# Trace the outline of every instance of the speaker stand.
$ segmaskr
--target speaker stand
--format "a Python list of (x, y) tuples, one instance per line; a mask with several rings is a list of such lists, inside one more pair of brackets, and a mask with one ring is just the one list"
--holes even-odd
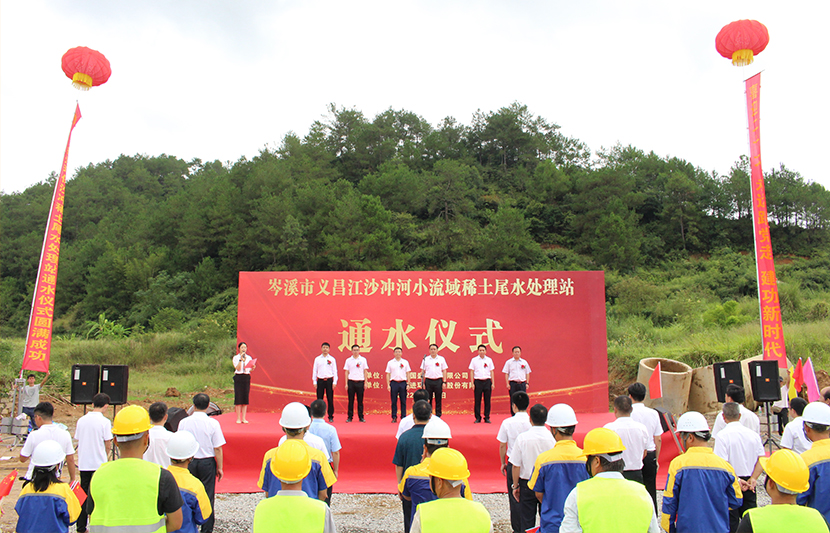
[(770, 402), (763, 402), (766, 417), (767, 429), (767, 433), (765, 441), (762, 443), (765, 448), (769, 444), (769, 449), (770, 455), (773, 451), (773, 447), (774, 445), (777, 449), (781, 449), (780, 443), (773, 438), (772, 434), (772, 430), (770, 418)]

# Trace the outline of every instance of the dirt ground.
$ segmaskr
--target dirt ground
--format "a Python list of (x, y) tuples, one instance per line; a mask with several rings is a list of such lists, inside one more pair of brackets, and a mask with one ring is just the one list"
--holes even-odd
[[(73, 436), (77, 420), (84, 414), (84, 407), (72, 405), (66, 397), (50, 395), (44, 392), (41, 396), (41, 400), (51, 402), (55, 408), (54, 421), (66, 425)], [(14, 507), (22, 487), (22, 481), (15, 481), (10, 494), (0, 502), (0, 509), (2, 513), (0, 520), (0, 533), (14, 532), (17, 521), (17, 516)], [(28, 463), (19, 462), (20, 447), (11, 448), (5, 439), (0, 454), (0, 479), (4, 478), (14, 470), (18, 470), (18, 477), (22, 476), (28, 467)], [(172, 396), (158, 399), (144, 398), (129, 403), (135, 405), (141, 405), (146, 408), (156, 401), (164, 401), (170, 407), (188, 408), (191, 404), (190, 396), (183, 395), (178, 397)], [(226, 402), (224, 398), (233, 390), (208, 389), (204, 391), (225, 412), (233, 409), (232, 401)], [(68, 474), (64, 469), (63, 481), (68, 481)], [(108, 417), (112, 418), (111, 406)]]

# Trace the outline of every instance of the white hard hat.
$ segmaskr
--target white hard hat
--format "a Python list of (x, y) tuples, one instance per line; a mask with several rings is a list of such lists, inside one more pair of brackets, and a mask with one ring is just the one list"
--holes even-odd
[(57, 465), (63, 462), (66, 456), (65, 451), (59, 443), (53, 440), (46, 440), (37, 445), (32, 455), (32, 464), (36, 467), (45, 467)]
[[(438, 417), (431, 417), (424, 428), (423, 435), (423, 439), (426, 439), (428, 444), (445, 444), (448, 439), (452, 438), (451, 431), (449, 425)], [(430, 442), (432, 441), (442, 441), (440, 442)]]
[(308, 427), (311, 423), (311, 419), (306, 406), (298, 402), (293, 402), (286, 405), (282, 412), (280, 420), (280, 426), (289, 429), (298, 429)]
[(802, 416), (804, 422), (808, 422), (823, 425), (830, 426), (830, 406), (822, 402), (810, 402), (804, 409)]
[(550, 427), (557, 428), (567, 427), (576, 425), (578, 422), (574, 411), (572, 407), (564, 403), (560, 403), (553, 406), (549, 409), (546, 422)]
[(194, 457), (199, 448), (199, 445), (194, 435), (190, 432), (186, 430), (179, 430), (171, 436), (167, 444), (166, 451), (167, 455), (172, 459), (181, 460), (185, 460)]
[(706, 420), (705, 416), (698, 412), (694, 411), (689, 411), (680, 416), (677, 421), (676, 431), (679, 432), (693, 433), (698, 432), (706, 432), (710, 431), (708, 423)]

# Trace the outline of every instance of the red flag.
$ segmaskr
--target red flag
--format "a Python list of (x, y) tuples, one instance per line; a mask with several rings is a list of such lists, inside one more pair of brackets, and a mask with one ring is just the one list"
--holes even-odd
[(0, 501), (4, 497), (10, 494), (14, 480), (16, 479), (18, 474), (17, 470), (14, 470), (8, 475), (0, 482)]
[(77, 498), (80, 504), (83, 505), (85, 500), (87, 499), (87, 495), (77, 480), (70, 485), (70, 488)]
[(800, 357), (793, 372), (794, 386), (796, 394), (800, 393), (804, 384), (803, 363)]
[(662, 388), (661, 367), (661, 363), (658, 361), (657, 365), (648, 381), (649, 396), (651, 399), (655, 399), (662, 398)]

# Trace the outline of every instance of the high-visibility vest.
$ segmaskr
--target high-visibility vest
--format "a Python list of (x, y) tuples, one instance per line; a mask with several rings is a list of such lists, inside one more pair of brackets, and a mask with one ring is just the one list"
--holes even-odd
[(445, 498), (419, 504), (418, 508), (422, 533), (489, 533), (491, 526), (491, 518), (485, 507), (478, 502), (470, 501), (463, 498)]
[(585, 533), (604, 533), (613, 531), (617, 533), (646, 533), (654, 513), (653, 502), (643, 485), (631, 480), (600, 477), (593, 477), (576, 485), (579, 523)]
[(819, 532), (828, 533), (828, 527), (820, 512), (812, 508), (786, 504), (782, 505), (769, 505), (748, 510), (745, 515), (749, 515), (752, 527), (753, 533), (780, 533), (784, 531)]
[(166, 517), (158, 513), (159, 482), (161, 473), (160, 466), (141, 459), (123, 458), (115, 461), (104, 463), (95, 473), (90, 483), (90, 489), (94, 502), (94, 508), (90, 518), (89, 530), (93, 533), (115, 533), (119, 532), (140, 533), (166, 532)]
[(325, 502), (307, 497), (278, 495), (260, 501), (256, 506), (253, 524), (253, 533), (324, 533), (327, 506)]

